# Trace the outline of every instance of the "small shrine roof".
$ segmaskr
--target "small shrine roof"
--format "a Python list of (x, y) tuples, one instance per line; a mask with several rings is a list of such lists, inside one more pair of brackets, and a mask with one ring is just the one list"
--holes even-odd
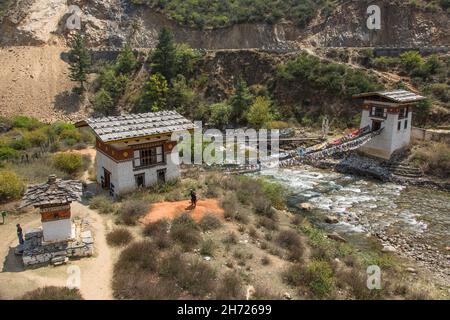
[(82, 186), (81, 182), (73, 180), (65, 180), (57, 179), (55, 175), (51, 175), (46, 183), (33, 185), (30, 185), (22, 199), (21, 208), (29, 206), (39, 207), (44, 206), (63, 204), (81, 200), (82, 190)]

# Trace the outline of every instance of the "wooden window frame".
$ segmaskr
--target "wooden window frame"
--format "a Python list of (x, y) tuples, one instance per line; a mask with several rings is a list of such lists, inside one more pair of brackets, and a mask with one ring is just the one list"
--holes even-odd
[[(133, 163), (133, 168), (136, 170), (148, 168), (156, 166), (165, 165), (166, 163), (166, 159), (164, 149), (164, 144), (159, 144), (161, 145), (157, 145), (149, 147), (136, 149), (134, 150)], [(158, 161), (159, 156), (162, 158)], [(158, 152), (158, 148), (160, 148), (160, 152)]]

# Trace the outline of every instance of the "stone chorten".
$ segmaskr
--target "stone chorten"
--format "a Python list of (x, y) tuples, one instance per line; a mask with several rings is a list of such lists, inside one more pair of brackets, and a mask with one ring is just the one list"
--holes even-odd
[(51, 242), (64, 241), (75, 237), (72, 226), (70, 205), (72, 201), (77, 201), (81, 200), (82, 188), (81, 182), (72, 180), (65, 180), (57, 179), (55, 175), (50, 175), (47, 182), (43, 184), (33, 185), (29, 186), (22, 200), (21, 207), (33, 206), (40, 209), (43, 234), (43, 240), (46, 242)]

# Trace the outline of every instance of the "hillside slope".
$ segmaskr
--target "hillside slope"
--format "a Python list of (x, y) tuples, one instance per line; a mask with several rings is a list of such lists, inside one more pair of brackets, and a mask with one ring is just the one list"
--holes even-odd
[(429, 9), (418, 7), (405, 0), (386, 0), (377, 2), (382, 8), (382, 28), (378, 31), (371, 31), (366, 28), (367, 10), (370, 1), (346, 1), (327, 10), (318, 10), (315, 17), (303, 26), (288, 19), (278, 19), (271, 24), (256, 17), (223, 27), (203, 29), (182, 24), (177, 20), (150, 6), (136, 5), (137, 0), (17, 0), (0, 25), (0, 43), (7, 45), (23, 45), (48, 43), (55, 40), (55, 36), (64, 41), (70, 32), (65, 25), (69, 16), (68, 7), (76, 4), (81, 10), (82, 31), (88, 36), (91, 46), (120, 46), (127, 42), (132, 42), (135, 47), (153, 47), (159, 30), (163, 27), (168, 27), (174, 30), (177, 41), (187, 43), (196, 48), (218, 49), (247, 48), (277, 48), (296, 47), (300, 45), (335, 46), (376, 46), (389, 45), (412, 46), (449, 45), (448, 32), (450, 25), (447, 12), (439, 8)]
[(49, 46), (42, 47), (20, 47), (0, 48), (0, 70), (0, 114), (6, 116), (16, 114), (21, 114), (35, 117), (44, 121), (67, 120), (75, 120), (84, 115), (83, 109), (79, 107), (79, 100), (71, 94), (73, 84), (68, 78), (68, 64), (61, 59), (61, 55), (66, 49), (61, 47)]

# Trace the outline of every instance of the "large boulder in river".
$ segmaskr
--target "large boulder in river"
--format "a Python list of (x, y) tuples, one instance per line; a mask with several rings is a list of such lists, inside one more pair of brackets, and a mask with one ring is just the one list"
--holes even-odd
[(310, 203), (304, 202), (306, 203), (303, 203), (299, 204), (300, 209), (301, 209), (305, 211), (310, 211), (314, 209), (312, 208), (314, 208), (312, 204)]
[(394, 247), (390, 245), (387, 245), (382, 248), (382, 252), (387, 253), (395, 253), (397, 251)]
[(335, 224), (339, 223), (339, 221), (337, 217), (333, 216), (326, 216), (325, 218), (325, 222), (331, 224)]

